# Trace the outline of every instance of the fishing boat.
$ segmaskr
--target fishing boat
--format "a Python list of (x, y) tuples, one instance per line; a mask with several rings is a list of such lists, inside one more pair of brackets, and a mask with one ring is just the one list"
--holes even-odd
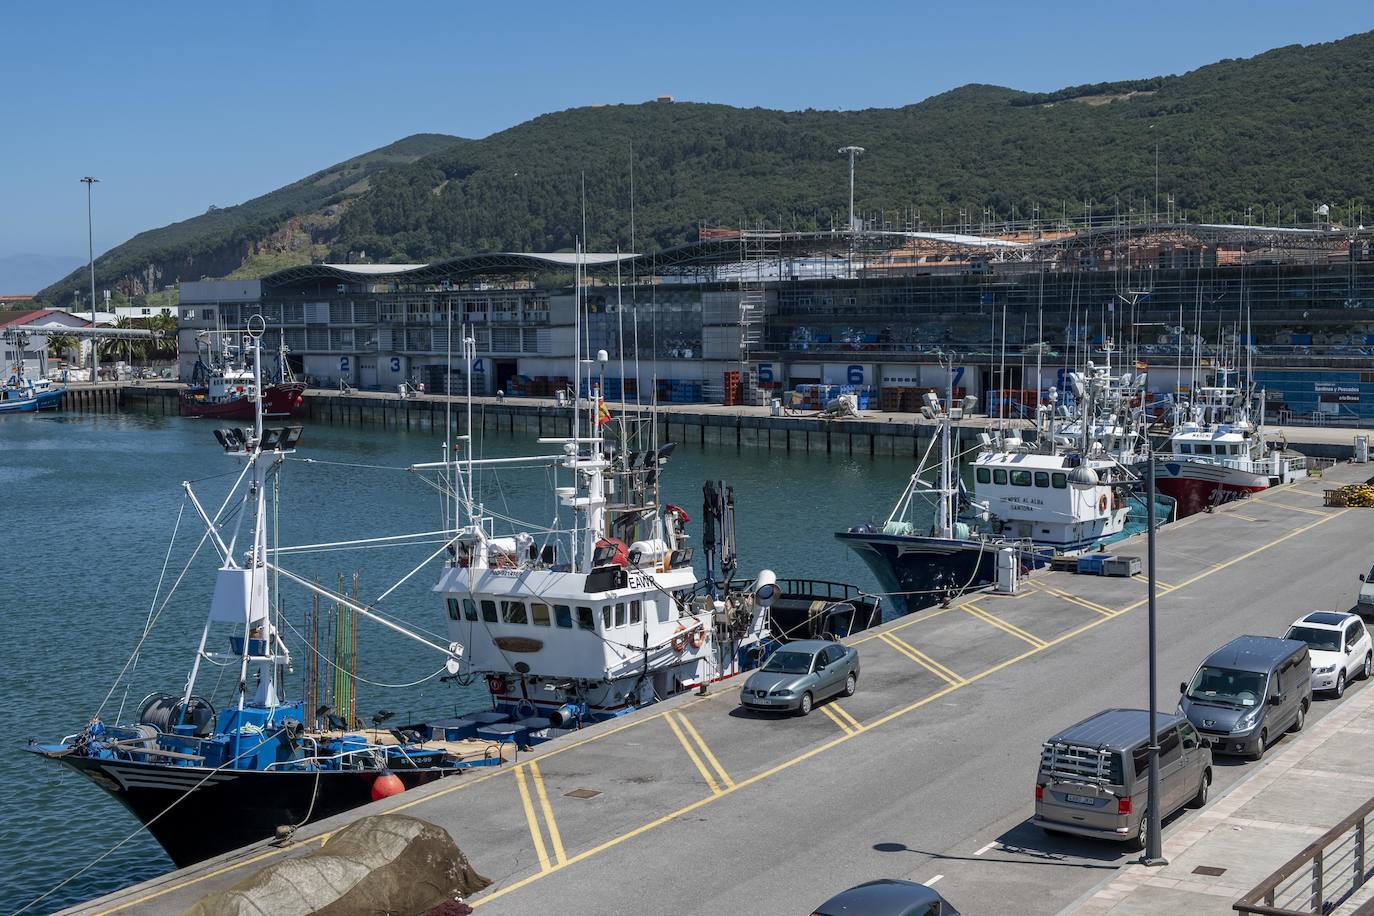
[[(1135, 453), (1135, 422), (1119, 411), (1137, 385), (1133, 378), (1115, 378), (1089, 365), (1087, 372), (1067, 375), (1077, 397), (1077, 413), (1064, 430), (1056, 392), (1036, 408), (1035, 439), (1028, 441), (1013, 432), (981, 433), (972, 466), (973, 488), (971, 494), (960, 479), (957, 424), (974, 405), (972, 396), (956, 403), (951, 386), (945, 402), (928, 392), (922, 414), (936, 422), (938, 432), (882, 527), (864, 523), (835, 534), (871, 568), (896, 612), (909, 613), (1046, 564), (1053, 556), (1076, 555), (1143, 531), (1148, 511), (1137, 478), (1122, 458)], [(1172, 516), (1172, 499), (1156, 498), (1156, 516), (1161, 524)], [(927, 514), (927, 499), (935, 501), (933, 517)], [(1118, 403), (1118, 411), (1102, 411), (1110, 403)], [(937, 482), (928, 480), (933, 466)]]
[[(686, 510), (662, 500), (661, 482), (675, 446), (654, 441), (652, 416), (612, 416), (601, 395), (601, 379), (588, 379), (591, 396), (572, 408), (571, 435), (537, 440), (554, 451), (526, 457), (477, 459), (468, 440), (465, 456), (434, 465), (451, 477), (451, 515), (459, 521), (450, 557), (434, 588), (446, 606), (450, 640), (466, 646), (465, 667), (485, 676), (494, 711), (512, 719), (495, 728), (539, 735), (617, 716), (687, 691), (701, 689), (759, 666), (777, 646), (796, 638), (840, 638), (882, 622), (882, 601), (841, 582), (781, 578), (767, 569), (750, 578), (739, 577), (734, 535), (736, 503), (733, 488), (711, 480), (703, 488), (701, 551), (705, 575), (697, 578)], [(485, 508), (475, 489), (475, 474), (519, 466), (544, 468), (553, 475), (551, 499), (561, 524), (537, 526), (508, 519)], [(463, 345), (470, 367), (475, 346), (469, 337)], [(609, 356), (601, 350), (594, 361), (604, 367)], [(579, 371), (590, 371), (591, 361), (579, 361)]]
[(59, 407), (66, 390), (65, 386), (55, 386), (47, 379), (34, 379), (24, 376), (21, 367), (0, 389), (0, 413), (34, 412)]
[[(281, 470), (300, 442), (301, 427), (266, 427), (261, 385), (249, 386), (257, 410), (252, 427), (215, 429), (215, 438), (227, 457), (244, 465), (233, 488), (216, 511), (207, 511), (189, 484), (184, 484), (187, 500), (206, 527), (206, 538), (221, 558), (206, 619), (186, 681), (137, 703), (131, 721), (105, 721), (98, 712), (78, 731), (52, 743), (30, 743), (28, 751), (80, 773), (129, 808), (179, 867), (273, 836), (287, 835), (296, 828), (382, 797), (479, 766), (500, 764), (502, 757), (490, 744), (453, 738), (441, 729), (384, 726), (391, 714), (379, 710), (368, 730), (344, 709), (284, 696), (292, 655), (285, 642), (280, 601), (271, 584), (284, 579), (433, 650), (443, 661), (439, 672), (457, 673), (462, 645), (436, 643), (344, 595), (330, 591), (277, 565), (282, 545), (269, 544), (268, 529), (276, 510), (266, 499), (279, 482)], [(229, 698), (217, 709), (199, 681), (206, 665), (234, 672)], [(260, 327), (249, 336), (254, 382), (261, 377)], [(252, 518), (248, 544), (239, 542), (239, 518)], [(134, 651), (136, 657), (157, 618), (151, 618)], [(309, 642), (306, 655), (320, 651)]]
[(1293, 482), (1306, 476), (1306, 457), (1266, 441), (1263, 428), (1262, 391), (1258, 425), (1251, 414), (1254, 392), (1244, 392), (1229, 382), (1234, 370), (1220, 369), (1217, 374), (1218, 384), (1201, 388), (1195, 403), (1180, 405), (1180, 421), (1174, 425), (1164, 445), (1155, 454), (1155, 475), (1159, 491), (1177, 500), (1179, 517), (1191, 515), (1231, 500), (1242, 498), (1273, 486)]
[[(180, 393), (179, 399), (181, 415), (229, 420), (252, 421), (257, 411), (259, 377), (246, 362), (246, 351), (225, 339), (227, 335), (204, 332), (197, 340), (198, 358), (192, 374), (192, 385)], [(283, 343), (278, 352), (277, 381), (261, 386), (263, 414), (270, 418), (291, 417), (302, 404), (306, 385), (293, 377), (287, 357), (287, 349)], [(218, 347), (211, 346), (212, 339), (219, 343)]]

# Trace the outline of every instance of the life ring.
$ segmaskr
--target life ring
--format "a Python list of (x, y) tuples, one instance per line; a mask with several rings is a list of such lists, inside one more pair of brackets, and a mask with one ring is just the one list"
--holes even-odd
[(1098, 506), (1100, 512), (1105, 512), (1107, 508), (1107, 496), (1104, 494), (1099, 497), (1099, 502)]
[(688, 634), (684, 629), (680, 623), (679, 623), (671, 641), (672, 647), (675, 652), (680, 654), (685, 651), (688, 641)]
[(489, 674), (486, 679), (489, 692), (493, 694), (503, 694), (507, 691), (508, 685), (504, 676), (497, 674)]
[(691, 643), (693, 648), (700, 649), (704, 644), (706, 636), (705, 627), (701, 626), (691, 633)]

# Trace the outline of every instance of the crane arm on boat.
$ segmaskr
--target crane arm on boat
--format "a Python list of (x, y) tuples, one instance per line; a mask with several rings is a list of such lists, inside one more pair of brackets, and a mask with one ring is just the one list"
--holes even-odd
[(431, 648), (447, 657), (451, 673), (456, 673), (464, 648), (461, 643), (452, 642), (446, 647), (440, 646), (405, 628), (336, 593), (315, 584), (306, 579), (280, 567), (268, 561), (267, 568), (311, 592), (339, 603), (350, 608), (359, 614), (389, 629)]

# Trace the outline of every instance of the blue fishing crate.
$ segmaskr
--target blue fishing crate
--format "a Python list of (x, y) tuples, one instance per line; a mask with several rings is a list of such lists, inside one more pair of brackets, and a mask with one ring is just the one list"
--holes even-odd
[(1103, 575), (1105, 564), (1112, 559), (1112, 555), (1101, 553), (1081, 555), (1077, 561), (1076, 571), (1080, 574)]

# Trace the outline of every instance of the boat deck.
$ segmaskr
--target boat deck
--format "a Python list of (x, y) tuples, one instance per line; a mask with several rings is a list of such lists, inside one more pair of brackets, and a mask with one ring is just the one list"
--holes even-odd
[[(1146, 581), (1041, 570), (1014, 596), (980, 594), (856, 635), (863, 670), (855, 697), (821, 703), (807, 719), (748, 714), (737, 706), (739, 679), (550, 741), (497, 770), (478, 769), (305, 828), (288, 850), (259, 844), (89, 902), (81, 912), (161, 913), (178, 910), (282, 857), (313, 851), (333, 831), (368, 813), (403, 812), (444, 826), (493, 886), (470, 902), (485, 914), (561, 913), (806, 912), (840, 889), (881, 876), (932, 882), (965, 913), (1006, 912), (1009, 899), (1020, 913), (1056, 913), (1131, 859), (1124, 849), (1063, 837), (1048, 838), (1028, 825), (1040, 743), (1053, 732), (1104, 707), (1145, 704)], [(1374, 551), (1374, 511), (1322, 506), (1323, 489), (1367, 477), (1374, 467), (1341, 465), (1318, 478), (1287, 485), (1168, 526), (1159, 532), (1160, 705), (1172, 709), (1178, 688), (1208, 651), (1242, 632), (1281, 635), (1289, 622), (1314, 607), (1348, 609)], [(1257, 766), (1218, 759), (1213, 797)], [(1111, 552), (1144, 556), (1143, 537), (1112, 544)], [(1335, 705), (1318, 702), (1314, 718)]]

